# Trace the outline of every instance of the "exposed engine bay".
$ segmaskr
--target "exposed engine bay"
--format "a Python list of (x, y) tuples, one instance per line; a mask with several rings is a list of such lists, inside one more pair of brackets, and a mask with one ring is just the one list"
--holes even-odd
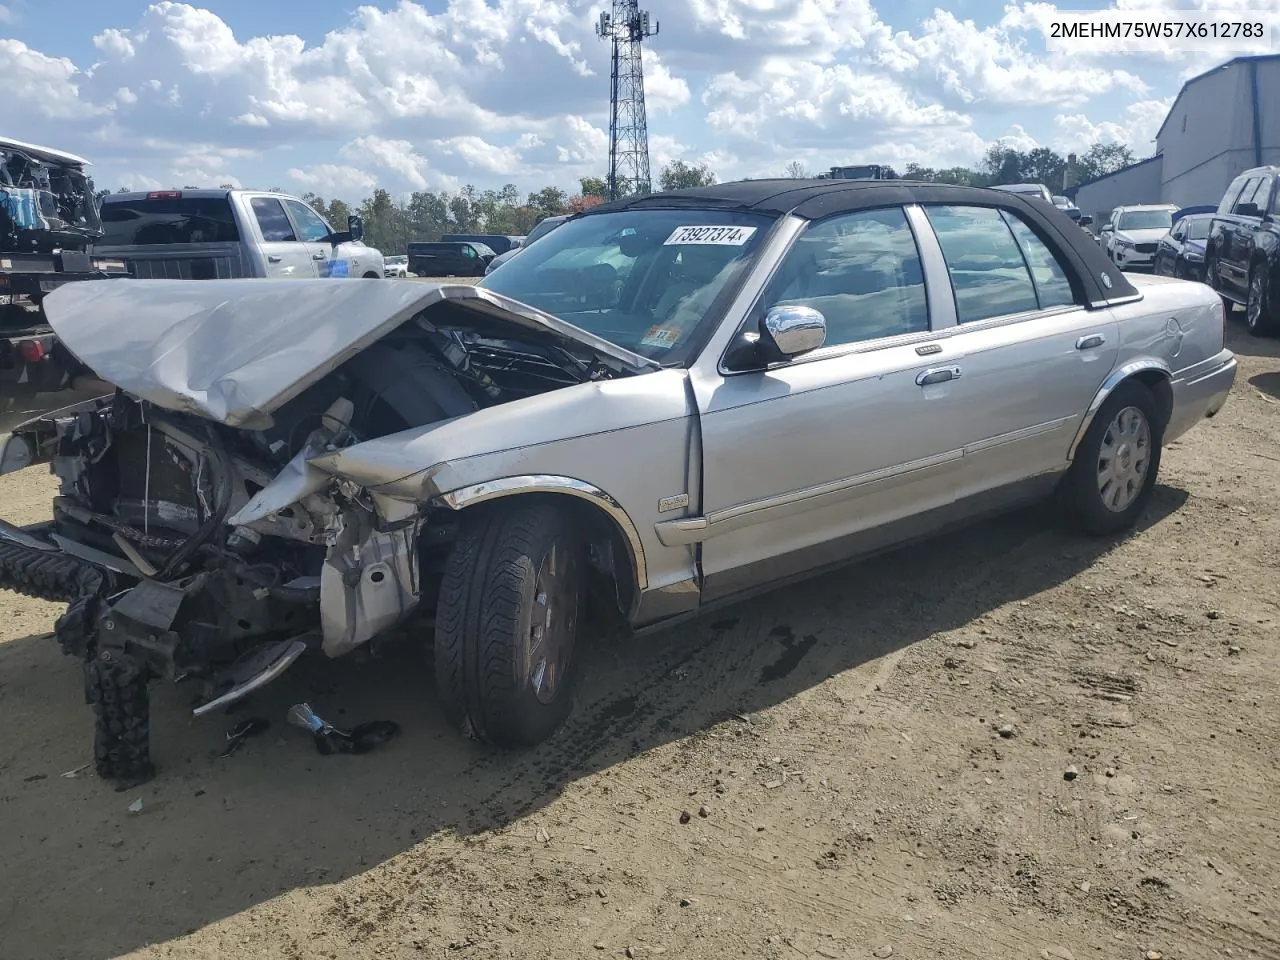
[[(54, 631), (65, 651), (86, 660), (86, 695), (97, 713), (95, 756), (101, 777), (136, 783), (151, 777), (146, 684), (152, 678), (200, 683), (198, 716), (222, 708), (275, 678), (308, 649), (334, 657), (348, 653), (419, 612), (429, 614), (434, 591), (425, 589), (443, 567), (455, 532), (451, 510), (378, 496), (348, 480), (308, 468), (312, 457), (567, 386), (624, 375), (618, 365), (559, 340), (486, 319), (446, 299), (421, 311), (271, 412), (269, 426), (249, 430), (157, 405), (124, 391), (27, 423), (15, 431), (28, 462), (48, 462), (61, 483), (50, 525), (9, 531), (0, 542), (0, 585), (71, 603)], [(35, 562), (5, 560), (20, 544), (44, 554)]]
[(86, 244), (102, 234), (93, 183), (86, 175), (81, 164), (61, 161), (37, 148), (26, 150), (15, 144), (0, 140), (0, 251), (46, 253), (59, 249), (85, 250)]

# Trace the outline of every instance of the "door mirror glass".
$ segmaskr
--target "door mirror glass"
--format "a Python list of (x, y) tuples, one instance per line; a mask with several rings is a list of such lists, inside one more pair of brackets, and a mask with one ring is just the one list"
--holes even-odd
[(768, 358), (775, 362), (785, 360), (817, 349), (825, 343), (827, 331), (826, 321), (822, 313), (810, 307), (799, 305), (774, 306), (768, 310), (761, 322), (760, 329), (761, 338), (760, 344)]
[(353, 241), (360, 241), (364, 235), (362, 218), (357, 215), (350, 215), (348, 218), (348, 234)]

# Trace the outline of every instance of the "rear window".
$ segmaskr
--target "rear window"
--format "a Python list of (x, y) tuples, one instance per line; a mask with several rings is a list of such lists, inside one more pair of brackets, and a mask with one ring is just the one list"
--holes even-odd
[(100, 214), (104, 233), (99, 246), (123, 246), (223, 242), (237, 242), (240, 238), (230, 203), (226, 197), (187, 198), (183, 197), (113, 201), (108, 198), (102, 203)]

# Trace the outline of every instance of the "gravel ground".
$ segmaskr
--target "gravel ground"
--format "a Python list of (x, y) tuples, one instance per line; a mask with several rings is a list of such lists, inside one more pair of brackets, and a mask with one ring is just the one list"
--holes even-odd
[[(758, 958), (1146, 958), (1280, 957), (1280, 655), (1277, 651), (1280, 449), (1280, 343), (1247, 338), (1236, 315), (1231, 346), (1240, 353), (1241, 375), (1224, 412), (1168, 449), (1157, 494), (1139, 532), (1115, 544), (1069, 538), (1028, 512), (818, 579), (647, 640), (601, 644), (591, 652), (590, 683), (572, 722), (551, 742), (524, 755), (490, 755), (443, 728), (417, 651), (405, 648), (365, 663), (300, 665), (239, 714), (267, 716), (273, 727), (228, 759), (217, 758), (230, 718), (191, 720), (185, 693), (158, 687), (153, 700), (157, 781), (119, 794), (79, 768), (89, 760), (91, 721), (76, 666), (46, 637), (58, 608), (4, 592), (0, 603), (0, 954), (5, 960), (126, 957), (383, 958), (749, 957)], [(282, 715), (303, 697), (338, 724), (388, 717), (404, 725), (401, 738), (369, 755), (322, 757)], [(0, 479), (5, 518), (30, 523), (46, 515), (53, 484), (39, 469)]]

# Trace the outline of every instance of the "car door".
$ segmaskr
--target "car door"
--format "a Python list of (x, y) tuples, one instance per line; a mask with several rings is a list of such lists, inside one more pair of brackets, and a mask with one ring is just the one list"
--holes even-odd
[(283, 199), (283, 204), (290, 218), (300, 245), (305, 246), (319, 277), (339, 277), (348, 275), (347, 262), (335, 255), (335, 248), (327, 239), (333, 233), (328, 223), (306, 204), (294, 199)]
[(279, 198), (265, 196), (251, 196), (248, 201), (261, 237), (261, 250), (266, 263), (266, 276), (276, 278), (297, 279), (317, 277), (317, 270), (308, 245), (299, 242), (292, 224)]
[(1243, 302), (1247, 296), (1249, 266), (1253, 248), (1252, 237), (1256, 221), (1247, 214), (1254, 204), (1254, 198), (1266, 181), (1265, 177), (1253, 176), (1248, 178), (1231, 208), (1225, 221), (1220, 256), (1219, 274), (1224, 291)]
[[(927, 287), (921, 257), (907, 214), (900, 206), (835, 215), (807, 226), (743, 323), (744, 330), (755, 330), (768, 307), (801, 305), (820, 310), (827, 320), (827, 341), (819, 350), (764, 368), (731, 369), (723, 357), (706, 355), (696, 363), (690, 373), (699, 412), (702, 458), (702, 518), (674, 523), (692, 530), (689, 541), (699, 543), (704, 602), (731, 595), (904, 537), (907, 523), (928, 524), (927, 515), (951, 504), (952, 473), (960, 456), (954, 433), (949, 363), (930, 328), (932, 300), (945, 301), (943, 287)], [(954, 321), (946, 305), (932, 317), (942, 327)]]
[(1082, 285), (1072, 282), (1069, 261), (1055, 252), (1050, 235), (1038, 233), (1021, 213), (1010, 208), (925, 204), (924, 213), (938, 240), (954, 291), (957, 326), (949, 344), (962, 375), (955, 400), (964, 413), (952, 419), (953, 440), (966, 454), (957, 473), (956, 495), (959, 500), (1051, 475), (1065, 465), (1074, 435), (1099, 387), (1112, 369), (1119, 352), (1119, 328), (1109, 309), (1087, 309)]
[(1153, 259), (1153, 272), (1158, 275), (1175, 275), (1177, 267), (1181, 245), (1181, 238), (1186, 229), (1186, 220), (1181, 220), (1173, 226), (1171, 230), (1158, 241), (1156, 252)]

